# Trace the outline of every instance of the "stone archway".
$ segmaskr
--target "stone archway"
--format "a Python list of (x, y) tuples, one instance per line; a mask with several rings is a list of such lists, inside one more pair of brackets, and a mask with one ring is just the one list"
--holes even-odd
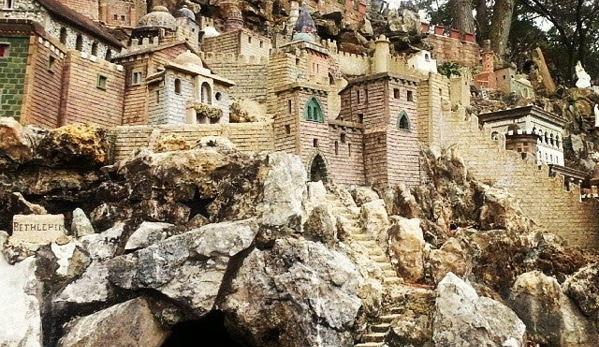
[(321, 154), (317, 153), (311, 160), (310, 169), (310, 181), (316, 182), (320, 180), (324, 183), (328, 183), (328, 171), (327, 166), (325, 160)]

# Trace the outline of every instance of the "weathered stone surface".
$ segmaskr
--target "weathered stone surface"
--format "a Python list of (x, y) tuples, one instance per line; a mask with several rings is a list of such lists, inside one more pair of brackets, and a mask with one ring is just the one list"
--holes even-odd
[(59, 340), (58, 347), (126, 346), (160, 347), (170, 333), (163, 329), (154, 317), (146, 300), (142, 298), (138, 298), (108, 308), (88, 316), (77, 319), (69, 323), (65, 328), (66, 334)]
[(154, 151), (158, 153), (163, 152), (184, 150), (188, 150), (192, 147), (189, 144), (181, 135), (171, 133), (159, 137), (159, 138), (154, 147)]
[(599, 342), (596, 327), (583, 316), (574, 303), (563, 293), (559, 284), (554, 278), (545, 275), (539, 271), (532, 271), (520, 275), (513, 286), (508, 303), (525, 323), (530, 336), (535, 342), (545, 345), (561, 347), (586, 347), (597, 346)]
[(153, 244), (165, 239), (167, 235), (165, 229), (173, 226), (174, 225), (169, 223), (153, 222), (142, 222), (139, 226), (128, 239), (125, 246), (125, 250), (133, 250), (147, 247)]
[(313, 209), (304, 225), (304, 236), (308, 239), (317, 242), (321, 242), (330, 247), (334, 247), (338, 241), (337, 236), (337, 221), (334, 215), (331, 207), (327, 204), (322, 204), (317, 206)]
[(106, 136), (105, 130), (97, 127), (81, 124), (73, 124), (51, 130), (40, 142), (36, 149), (36, 157), (40, 159), (45, 165), (54, 166), (70, 167), (74, 166), (79, 167), (95, 168), (105, 164), (108, 159), (108, 150), (109, 146)]
[(27, 136), (26, 131), (17, 120), (12, 117), (0, 117), (0, 137), (3, 141), (0, 141), (0, 167), (9, 167), (21, 164), (28, 161), (32, 158), (33, 152), (31, 140)]
[(527, 231), (531, 229), (530, 220), (524, 216), (522, 211), (515, 197), (505, 191), (487, 186), (483, 186), (484, 201), (480, 210), (480, 224), (483, 229), (491, 229), (504, 228), (508, 230), (523, 231)]
[(118, 222), (115, 226), (101, 233), (87, 235), (80, 238), (80, 242), (87, 251), (92, 259), (99, 260), (107, 259), (113, 257), (115, 254), (116, 250), (124, 229), (124, 224)]
[(276, 240), (271, 250), (254, 250), (244, 260), (230, 288), (220, 307), (226, 314), (226, 318), (237, 334), (248, 338), (251, 344), (259, 346), (348, 346), (353, 343), (352, 328), (361, 304), (360, 299), (356, 296), (362, 280), (355, 267), (345, 256), (330, 250), (320, 243), (287, 238)]
[(391, 322), (389, 334), (385, 340), (389, 347), (433, 347), (432, 334), (432, 322), (433, 317), (431, 313), (435, 311), (435, 301), (437, 294), (434, 290), (403, 285), (396, 285), (392, 290), (392, 299), (400, 310), (396, 313), (400, 316), (396, 318)]
[(375, 191), (368, 187), (357, 186), (350, 191), (351, 195), (357, 206), (362, 206), (363, 204), (371, 202), (379, 199), (379, 195)]
[(121, 288), (130, 289), (138, 289), (147, 288), (156, 289), (190, 310), (200, 317), (204, 315), (212, 309), (223, 280), (230, 258), (249, 247), (257, 233), (258, 227), (254, 219), (232, 222), (226, 222), (207, 225), (179, 235), (174, 236), (128, 255), (116, 257), (108, 262), (109, 274), (110, 281)]
[(67, 285), (56, 297), (55, 302), (62, 304), (79, 304), (100, 303), (108, 300), (112, 291), (112, 287), (108, 280), (108, 269), (104, 261), (96, 260), (90, 264), (82, 275), (74, 281)]
[(289, 220), (300, 216), (302, 211), (302, 202), (303, 196), (306, 190), (306, 183), (307, 175), (300, 158), (296, 156), (279, 152), (268, 154), (268, 164), (270, 169), (264, 182), (264, 197), (262, 202), (259, 207), (262, 217), (262, 224), (274, 226), (281, 226), (289, 222)]
[[(35, 276), (36, 267), (34, 258), (30, 257), (14, 265), (10, 265), (0, 254), (0, 345), (8, 347), (42, 347), (41, 308), (42, 286)], [(7, 236), (4, 232), (0, 232), (0, 248), (4, 244)]]
[(462, 246), (459, 240), (455, 238), (449, 238), (440, 249), (434, 249), (429, 251), (427, 257), (427, 262), (431, 276), (435, 283), (439, 283), (449, 272), (462, 276), (467, 276), (471, 266), (470, 262), (471, 260), (467, 253)]
[(392, 256), (393, 264), (395, 262), (398, 275), (408, 282), (417, 282), (424, 277), (424, 249), (425, 243), (420, 225), (420, 220), (416, 218), (412, 219), (408, 219), (400, 217), (391, 217), (392, 224), (388, 231), (388, 236), (389, 250)]
[(486, 297), (479, 297), (472, 287), (452, 273), (448, 273), (444, 279), (439, 283), (437, 290), (438, 294), (433, 323), (433, 339), (436, 347), (500, 346), (515, 346), (523, 346), (526, 327), (514, 312), (505, 305)]
[(562, 284), (562, 289), (578, 306), (585, 315), (590, 318), (599, 321), (599, 263), (594, 263), (583, 268), (571, 276)]
[(390, 225), (389, 219), (383, 199), (379, 199), (363, 204), (360, 209), (360, 222), (365, 231), (369, 233), (382, 245), (386, 246), (387, 236), (386, 232)]
[(80, 237), (91, 234), (96, 233), (90, 221), (85, 214), (84, 211), (77, 207), (73, 212), (73, 216), (71, 226), (71, 233), (76, 237)]

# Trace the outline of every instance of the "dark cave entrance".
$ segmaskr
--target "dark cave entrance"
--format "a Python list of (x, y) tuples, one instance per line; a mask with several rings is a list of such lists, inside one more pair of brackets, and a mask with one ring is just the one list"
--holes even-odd
[(310, 168), (310, 181), (316, 182), (320, 180), (324, 183), (328, 183), (328, 174), (326, 164), (323, 158), (320, 154), (316, 154), (312, 160)]
[(162, 347), (212, 347), (216, 346), (221, 347), (248, 347), (235, 341), (230, 335), (226, 329), (224, 323), (224, 314), (219, 311), (212, 311), (204, 317), (198, 320), (186, 321), (175, 325), (170, 336), (162, 345)]

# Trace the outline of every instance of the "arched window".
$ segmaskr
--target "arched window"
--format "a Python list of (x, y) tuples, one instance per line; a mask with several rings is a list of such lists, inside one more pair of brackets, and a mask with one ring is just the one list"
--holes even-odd
[(79, 51), (82, 51), (83, 45), (83, 39), (81, 35), (79, 35), (81, 34), (77, 35), (76, 40), (75, 49)]
[(559, 135), (556, 135), (555, 144), (557, 148), (560, 148), (560, 142)]
[(105, 60), (110, 60), (112, 57), (112, 53), (110, 49), (107, 49), (105, 57)]
[(403, 130), (407, 131), (411, 131), (411, 126), (408, 115), (407, 114), (405, 111), (402, 111), (399, 116), (397, 126), (397, 128)]
[(67, 40), (67, 29), (63, 27), (60, 31), (60, 41), (62, 44), (66, 44)]
[(320, 104), (316, 98), (313, 97), (308, 100), (304, 112), (304, 117), (306, 120), (320, 122), (324, 122), (324, 116)]
[(181, 80), (177, 78), (177, 79), (174, 80), (174, 89), (176, 94), (181, 94)]
[(201, 84), (201, 102), (205, 104), (212, 104), (212, 97), (211, 88), (209, 84), (205, 82)]
[(97, 56), (98, 50), (98, 45), (95, 41), (92, 45), (91, 49), (91, 53), (93, 56)]

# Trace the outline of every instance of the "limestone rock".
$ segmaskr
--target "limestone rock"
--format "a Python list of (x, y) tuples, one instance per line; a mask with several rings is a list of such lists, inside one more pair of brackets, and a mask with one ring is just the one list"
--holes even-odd
[(243, 261), (236, 276), (227, 290), (228, 294), (219, 306), (236, 335), (247, 337), (250, 344), (258, 346), (348, 346), (353, 344), (352, 329), (361, 305), (360, 299), (356, 296), (362, 280), (354, 265), (343, 254), (327, 249), (323, 244), (290, 238), (276, 240), (271, 250), (254, 249)]
[(107, 301), (112, 293), (112, 286), (108, 280), (108, 269), (105, 262), (96, 260), (90, 264), (82, 275), (74, 281), (68, 284), (57, 296), (54, 302), (61, 304), (78, 304), (101, 303)]
[(338, 241), (337, 236), (337, 221), (330, 206), (327, 204), (322, 204), (315, 207), (304, 225), (304, 236), (311, 241), (320, 242), (330, 247), (334, 247)]
[(599, 263), (594, 263), (583, 268), (568, 278), (562, 285), (563, 290), (578, 306), (586, 316), (592, 319), (599, 320)]
[(454, 238), (449, 238), (440, 249), (429, 250), (427, 258), (427, 262), (431, 276), (435, 283), (439, 283), (449, 272), (462, 276), (467, 276), (470, 270), (470, 258), (458, 239)]
[(390, 331), (385, 341), (389, 347), (433, 347), (432, 334), (433, 322), (431, 313), (435, 311), (435, 300), (437, 295), (434, 290), (404, 285), (396, 285), (391, 291), (392, 302), (396, 303), (398, 317), (391, 322)]
[(203, 149), (213, 149), (221, 151), (231, 151), (235, 149), (235, 146), (228, 138), (219, 136), (206, 136), (198, 140), (194, 148)]
[(448, 273), (444, 279), (439, 283), (437, 290), (438, 294), (433, 323), (433, 340), (436, 347), (503, 346), (523, 346), (526, 327), (514, 312), (505, 305), (486, 297), (479, 297), (472, 287), (452, 273)]
[(85, 214), (80, 208), (76, 208), (73, 212), (73, 216), (71, 226), (71, 233), (76, 237), (80, 237), (91, 234), (96, 233), (90, 221)]
[(417, 282), (424, 276), (424, 247), (425, 243), (420, 225), (420, 220), (416, 218), (414, 219), (408, 219), (400, 217), (392, 217), (392, 224), (388, 231), (388, 237), (389, 249), (393, 260), (397, 261), (396, 266), (399, 276), (405, 280), (412, 283)]
[[(42, 287), (35, 275), (36, 261), (32, 256), (14, 265), (9, 265), (1, 254), (0, 256), (0, 345), (9, 347), (13, 346), (26, 347), (42, 347), (41, 307)], [(6, 237), (6, 234), (0, 236), (0, 240)], [(0, 247), (4, 243), (2, 240)]]
[(101, 260), (110, 258), (114, 256), (124, 229), (124, 224), (118, 223), (113, 227), (101, 233), (87, 235), (80, 238), (81, 243), (87, 251), (92, 259)]
[(523, 216), (523, 213), (515, 197), (505, 191), (487, 186), (484, 186), (484, 201), (480, 211), (480, 223), (483, 229), (491, 229), (504, 228), (509, 230), (524, 231), (528, 231), (530, 228), (529, 220)]
[(537, 343), (559, 347), (586, 347), (597, 346), (599, 342), (596, 328), (580, 312), (574, 303), (563, 293), (559, 284), (556, 279), (545, 275), (539, 271), (532, 271), (520, 275), (513, 286), (508, 303), (525, 323), (530, 337)]
[(59, 340), (58, 347), (81, 347), (104, 346), (132, 346), (159, 347), (168, 336), (169, 332), (163, 329), (154, 317), (146, 300), (142, 298), (137, 298), (108, 308), (90, 315), (72, 321), (65, 328), (66, 334)]
[(306, 213), (308, 213), (316, 206), (322, 204), (325, 200), (327, 193), (327, 191), (322, 181), (315, 182), (306, 182), (307, 193), (304, 197), (304, 201), (303, 202)]
[(191, 148), (189, 144), (181, 135), (177, 134), (170, 133), (159, 137), (159, 138), (154, 147), (154, 151), (158, 153), (161, 152), (188, 150)]
[(167, 235), (164, 230), (174, 225), (169, 223), (153, 222), (142, 222), (139, 226), (133, 233), (129, 238), (125, 246), (125, 250), (133, 250), (147, 247), (153, 244), (165, 239)]
[(350, 191), (353, 199), (358, 207), (363, 205), (363, 204), (371, 202), (379, 199), (379, 195), (375, 191), (368, 187), (364, 187), (358, 186)]
[(0, 137), (2, 140), (0, 143), (0, 167), (10, 167), (24, 163), (30, 160), (33, 156), (33, 152), (31, 140), (28, 137), (25, 129), (21, 125), (21, 124), (12, 117), (0, 117)]
[(300, 158), (296, 156), (279, 152), (268, 154), (268, 164), (270, 169), (264, 182), (264, 194), (263, 201), (259, 207), (262, 217), (261, 224), (276, 226), (281, 226), (287, 223), (292, 219), (300, 216), (302, 212), (302, 204), (303, 196), (306, 190), (306, 183), (307, 175)]
[(147, 288), (155, 289), (192, 311), (200, 318), (212, 309), (226, 271), (230, 258), (249, 247), (253, 241), (258, 229), (257, 225), (254, 220), (242, 220), (242, 221), (211, 224), (174, 236), (128, 255), (116, 257), (108, 262), (109, 274), (110, 281), (119, 287), (133, 290)]
[(378, 242), (386, 247), (387, 237), (386, 232), (390, 225), (390, 223), (384, 203), (382, 199), (378, 199), (362, 205), (360, 211), (360, 222), (363, 228), (375, 238)]
[(96, 168), (105, 164), (108, 159), (108, 151), (109, 145), (106, 136), (105, 130), (92, 126), (80, 124), (73, 124), (51, 130), (40, 142), (36, 149), (36, 157), (47, 165), (52, 166)]

